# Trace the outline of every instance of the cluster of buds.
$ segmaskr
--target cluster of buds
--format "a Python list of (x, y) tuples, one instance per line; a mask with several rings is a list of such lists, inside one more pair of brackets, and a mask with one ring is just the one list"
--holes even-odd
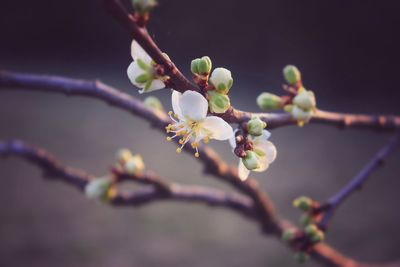
[(145, 168), (144, 162), (140, 154), (133, 155), (130, 150), (126, 149), (120, 149), (117, 153), (116, 157), (117, 161), (115, 165), (115, 169), (120, 172), (124, 173), (128, 175), (135, 175), (139, 174), (143, 172)]
[(275, 159), (277, 153), (274, 144), (268, 140), (270, 134), (266, 129), (267, 124), (258, 117), (256, 116), (249, 120), (242, 130), (237, 130), (234, 138), (230, 142), (235, 154), (240, 158), (238, 168), (239, 172), (239, 176), (242, 180), (246, 179), (251, 171), (264, 172)]
[(318, 211), (320, 207), (320, 205), (308, 197), (302, 196), (293, 200), (293, 206), (301, 210), (303, 214), (300, 220), (301, 229), (291, 228), (287, 229), (283, 232), (281, 237), (283, 241), (290, 243), (296, 251), (295, 257), (298, 262), (302, 263), (306, 262), (309, 257), (309, 253), (313, 246), (318, 243), (323, 241), (325, 236), (323, 231), (318, 227), (317, 223), (319, 220), (321, 215)]
[(232, 75), (230, 71), (224, 68), (218, 68), (214, 69), (211, 74), (212, 67), (212, 63), (211, 59), (207, 56), (203, 56), (203, 57), (192, 60), (191, 65), (191, 71), (193, 75), (194, 81), (203, 89), (207, 92), (207, 97), (208, 99), (210, 112), (215, 113), (225, 113), (229, 108), (231, 106), (230, 101), (228, 94), (231, 87), (232, 87), (233, 81)]
[(259, 95), (257, 99), (257, 103), (260, 108), (264, 110), (274, 111), (275, 110), (283, 110), (291, 114), (293, 118), (297, 121), (298, 125), (302, 126), (311, 119), (316, 110), (316, 99), (314, 93), (306, 89), (303, 85), (300, 72), (296, 66), (288, 65), (283, 70), (283, 75), (287, 84), (284, 85), (284, 90), (289, 94), (281, 96), (265, 92)]

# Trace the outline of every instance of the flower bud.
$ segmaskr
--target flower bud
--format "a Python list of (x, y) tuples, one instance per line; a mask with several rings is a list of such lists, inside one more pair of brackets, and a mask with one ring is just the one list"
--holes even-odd
[(308, 122), (312, 117), (312, 111), (309, 110), (307, 111), (304, 110), (295, 105), (294, 105), (292, 110), (291, 113), (294, 119), (298, 121), (304, 122)]
[(309, 198), (305, 196), (303, 196), (296, 198), (293, 202), (293, 206), (300, 209), (304, 211), (308, 211), (311, 208), (313, 201)]
[(301, 81), (301, 74), (297, 67), (293, 65), (287, 65), (283, 70), (283, 74), (285, 79), (290, 85), (294, 85), (298, 82)]
[(136, 155), (134, 156), (133, 156), (126, 162), (124, 166), (124, 170), (127, 174), (132, 175), (138, 174), (139, 173), (143, 171), (145, 167), (142, 157), (140, 155)]
[(222, 94), (227, 94), (229, 91), (233, 83), (233, 79), (230, 71), (224, 68), (216, 68), (212, 73), (210, 79), (210, 81), (215, 88), (217, 92), (221, 93)]
[(197, 58), (191, 61), (191, 72), (194, 74), (204, 75), (205, 76), (209, 74), (212, 68), (212, 64), (211, 60), (208, 56), (204, 56), (201, 58)]
[(278, 96), (270, 93), (264, 92), (257, 97), (257, 103), (260, 109), (265, 110), (278, 110), (282, 108), (281, 99), (282, 98)]
[(286, 242), (289, 242), (294, 239), (295, 236), (297, 231), (296, 230), (296, 229), (291, 228), (289, 229), (284, 230), (281, 236), (281, 239)]
[(263, 132), (263, 131), (267, 125), (267, 124), (258, 117), (254, 117), (250, 120), (249, 120), (247, 125), (249, 134), (255, 136), (261, 136)]
[(155, 0), (132, 0), (132, 4), (136, 12), (137, 12), (140, 14), (144, 14), (149, 12), (157, 5), (157, 1)]
[(107, 195), (107, 191), (110, 189), (111, 185), (111, 179), (108, 177), (102, 177), (100, 178), (96, 178), (88, 182), (85, 187), (85, 194), (88, 198), (93, 199), (101, 199), (103, 198)]
[(320, 230), (318, 230), (315, 234), (311, 236), (311, 242), (315, 244), (316, 243), (322, 242), (324, 240), (325, 236), (324, 232)]
[(161, 102), (158, 98), (153, 96), (148, 96), (150, 97), (145, 98), (144, 103), (146, 106), (155, 110), (164, 111), (163, 106)]
[(253, 170), (259, 168), (260, 166), (257, 154), (253, 151), (250, 150), (246, 151), (246, 156), (243, 158), (242, 159), (243, 163), (248, 170)]
[(130, 150), (126, 149), (122, 149), (118, 150), (118, 151), (116, 155), (117, 161), (123, 163), (127, 162), (131, 157), (132, 159), (132, 154)]
[(304, 110), (309, 110), (316, 107), (316, 101), (314, 93), (312, 91), (308, 91), (304, 89), (304, 90), (299, 91), (297, 95), (295, 96), (293, 100), (293, 104), (299, 107)]
[(305, 228), (305, 232), (309, 237), (310, 235), (310, 237), (315, 235), (319, 230), (317, 226), (314, 224), (310, 224), (306, 226)]
[(231, 106), (229, 97), (227, 95), (221, 94), (215, 91), (209, 91), (208, 94), (209, 107), (211, 112), (216, 113), (220, 113), (218, 114), (224, 113), (228, 110), (230, 106)]
[(301, 264), (307, 262), (309, 258), (309, 255), (305, 252), (299, 251), (301, 252), (296, 252), (294, 256), (296, 261)]

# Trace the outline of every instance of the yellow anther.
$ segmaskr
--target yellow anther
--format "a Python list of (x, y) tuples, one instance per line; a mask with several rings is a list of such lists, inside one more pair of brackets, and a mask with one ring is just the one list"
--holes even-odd
[(298, 121), (297, 123), (298, 127), (303, 127), (305, 123), (304, 121)]
[(176, 151), (179, 155), (182, 151), (182, 149), (181, 148), (177, 148)]
[(179, 118), (178, 114), (174, 114), (174, 116), (176, 119), (180, 119)]
[(194, 142), (191, 144), (192, 148), (196, 148), (200, 145), (199, 144), (198, 142)]
[(169, 110), (168, 115), (172, 115), (173, 113), (174, 112), (170, 111)]
[(182, 130), (176, 133), (178, 136), (185, 135), (186, 133), (186, 131), (184, 130)]
[(199, 156), (200, 156), (198, 152), (197, 152), (194, 154), (197, 159)]
[(167, 138), (166, 136), (166, 141), (170, 142), (172, 139), (172, 138), (168, 136)]
[(204, 139), (204, 143), (206, 144), (209, 143), (209, 138), (207, 135)]
[(183, 144), (184, 143), (184, 139), (180, 139), (179, 142), (179, 144)]
[(179, 125), (180, 130), (181, 129), (184, 128), (184, 125)]

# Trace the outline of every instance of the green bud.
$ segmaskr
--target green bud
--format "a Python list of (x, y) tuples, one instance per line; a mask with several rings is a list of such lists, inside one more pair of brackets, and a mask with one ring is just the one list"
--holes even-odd
[(191, 61), (191, 72), (194, 74), (199, 74), (199, 70), (198, 66), (200, 61), (200, 58), (197, 58)]
[(309, 198), (305, 196), (303, 196), (296, 198), (293, 202), (293, 206), (300, 209), (304, 211), (308, 211), (311, 208), (313, 201)]
[(249, 134), (255, 136), (261, 136), (263, 132), (263, 131), (267, 125), (267, 124), (258, 117), (253, 117), (253, 118), (249, 120), (247, 125)]
[(290, 113), (292, 112), (294, 106), (290, 104), (286, 105), (285, 105), (283, 109), (284, 109), (285, 112)]
[(153, 96), (150, 96), (145, 98), (144, 103), (147, 107), (157, 110), (162, 111), (164, 110), (161, 102), (158, 98)]
[(288, 65), (283, 69), (283, 73), (285, 80), (289, 83), (287, 84), (293, 85), (300, 81), (301, 79), (301, 74), (297, 67), (296, 67), (292, 65)]
[(311, 236), (311, 242), (315, 244), (316, 243), (322, 242), (324, 240), (325, 236), (324, 232), (320, 230), (318, 230), (315, 234)]
[(128, 161), (133, 156), (130, 150), (126, 149), (121, 149), (117, 151), (116, 156), (117, 161), (124, 163)]
[(132, 2), (132, 4), (136, 12), (137, 12), (140, 14), (144, 14), (149, 12), (157, 5), (157, 1), (155, 0), (131, 0)]
[(212, 68), (212, 64), (211, 59), (207, 56), (203, 56), (198, 63), (198, 68), (199, 74), (206, 75), (208, 75), (210, 72)]
[(305, 232), (309, 237), (310, 235), (310, 237), (315, 235), (319, 230), (317, 226), (314, 224), (310, 224), (306, 226), (305, 228)]
[(306, 226), (312, 223), (313, 221), (313, 217), (307, 214), (303, 214), (300, 219), (299, 221), (300, 225), (305, 226)]
[(222, 94), (227, 94), (232, 86), (233, 82), (233, 79), (230, 71), (224, 68), (216, 68), (212, 73), (210, 79), (211, 84), (215, 87), (216, 91)]
[(300, 90), (293, 100), (293, 104), (304, 110), (308, 110), (312, 109), (316, 107), (316, 101), (314, 93), (312, 91), (308, 91), (304, 89), (305, 90)]
[(242, 160), (243, 163), (248, 170), (253, 170), (259, 168), (260, 166), (257, 154), (253, 151), (249, 150), (247, 152), (246, 150), (246, 155)]
[(85, 194), (88, 198), (93, 199), (102, 199), (106, 197), (107, 193), (111, 186), (111, 179), (108, 177), (99, 177), (101, 178), (96, 178), (88, 182), (85, 187)]
[(209, 105), (210, 111), (214, 113), (220, 113), (218, 114), (224, 113), (228, 110), (230, 106), (231, 106), (229, 97), (227, 95), (221, 94), (215, 91), (208, 91), (208, 95)]
[(296, 261), (297, 261), (297, 262), (302, 264), (307, 262), (309, 258), (309, 256), (306, 252), (302, 252), (303, 251), (299, 252), (296, 252), (294, 256)]
[(295, 236), (297, 231), (295, 230), (297, 229), (288, 229), (284, 230), (281, 236), (281, 239), (286, 242), (290, 242)]
[(124, 168), (125, 172), (130, 175), (134, 175), (139, 173), (143, 171), (145, 167), (142, 157), (140, 155), (137, 155), (133, 156), (125, 163)]
[(260, 109), (265, 110), (278, 110), (282, 109), (281, 99), (282, 98), (278, 96), (270, 93), (264, 92), (257, 97), (257, 103)]

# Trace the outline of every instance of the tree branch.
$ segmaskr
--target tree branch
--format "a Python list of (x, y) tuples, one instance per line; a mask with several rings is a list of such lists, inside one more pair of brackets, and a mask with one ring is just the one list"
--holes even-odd
[[(226, 193), (215, 189), (198, 186), (185, 186), (174, 183), (169, 184), (161, 178), (150, 172), (137, 176), (120, 176), (121, 180), (139, 181), (140, 182), (146, 181), (146, 184), (157, 185), (146, 188), (141, 188), (134, 192), (120, 192), (110, 200), (111, 204), (119, 206), (137, 206), (161, 200), (171, 200), (183, 202), (189, 202), (202, 203), (211, 206), (228, 208), (241, 214), (248, 218), (255, 219), (255, 214), (252, 201), (246, 197), (232, 193)], [(43, 171), (44, 177), (51, 179), (58, 179), (77, 188), (81, 191), (83, 191), (88, 181), (95, 179), (94, 176), (83, 171), (64, 166), (52, 155), (43, 149), (30, 145), (18, 140), (12, 141), (0, 142), (0, 156), (19, 156), (39, 166)], [(159, 183), (163, 183), (163, 190), (160, 190)]]
[(355, 176), (339, 191), (334, 195), (320, 208), (324, 213), (324, 214), (318, 226), (322, 229), (326, 229), (328, 224), (334, 213), (337, 208), (353, 193), (361, 189), (363, 185), (366, 181), (370, 174), (384, 163), (384, 159), (393, 151), (400, 141), (400, 133), (397, 133), (385, 146), (381, 148), (373, 158), (361, 169), (359, 173)]

